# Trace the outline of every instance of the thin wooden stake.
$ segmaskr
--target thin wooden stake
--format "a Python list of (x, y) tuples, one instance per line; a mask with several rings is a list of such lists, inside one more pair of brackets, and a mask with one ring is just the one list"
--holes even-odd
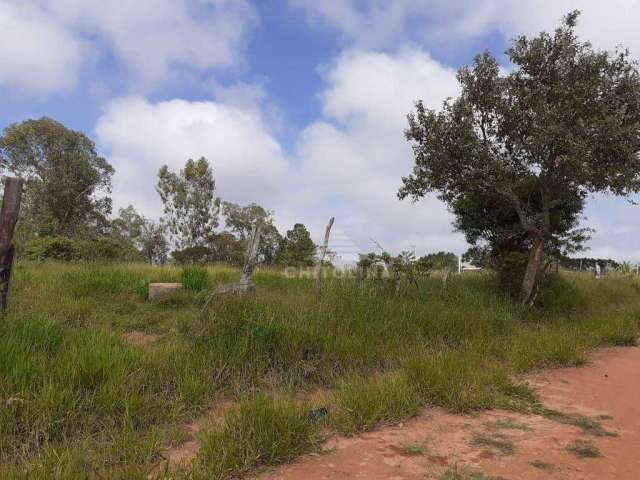
[(320, 249), (320, 253), (315, 269), (316, 289), (319, 294), (321, 290), (321, 282), (322, 264), (324, 260), (327, 251), (331, 228), (332, 228), (335, 218), (331, 217), (325, 231), (325, 235), (323, 244)]
[(5, 177), (4, 190), (2, 207), (0, 211), (0, 310), (3, 315), (7, 308), (14, 252), (13, 237), (16, 223), (18, 219), (20, 207), (23, 184), (23, 180), (19, 178)]

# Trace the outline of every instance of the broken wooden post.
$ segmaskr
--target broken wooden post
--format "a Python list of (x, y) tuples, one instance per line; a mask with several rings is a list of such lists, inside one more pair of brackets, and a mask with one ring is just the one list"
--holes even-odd
[(251, 235), (248, 240), (248, 243), (244, 265), (240, 281), (237, 283), (232, 283), (220, 286), (208, 300), (205, 304), (206, 307), (214, 294), (237, 293), (243, 293), (255, 289), (255, 285), (251, 281), (251, 276), (257, 260), (262, 225), (258, 221), (253, 227)]
[(442, 272), (442, 289), (444, 293), (446, 291), (447, 283), (451, 270), (450, 266), (448, 265), (446, 266), (445, 266)]
[(333, 224), (335, 219), (334, 217), (331, 217), (325, 231), (325, 235), (323, 244), (320, 248), (319, 257), (315, 269), (316, 290), (319, 294), (321, 290), (321, 282), (322, 264), (324, 260), (327, 251), (330, 233)]
[(239, 284), (248, 286), (251, 285), (251, 276), (256, 262), (260, 240), (261, 226), (260, 222), (256, 222), (253, 227), (251, 235), (248, 243), (245, 261), (241, 278)]
[(13, 236), (16, 223), (18, 219), (20, 207), (23, 184), (23, 179), (19, 178), (5, 177), (4, 190), (2, 207), (0, 211), (0, 309), (3, 314), (6, 310), (7, 306), (14, 253)]

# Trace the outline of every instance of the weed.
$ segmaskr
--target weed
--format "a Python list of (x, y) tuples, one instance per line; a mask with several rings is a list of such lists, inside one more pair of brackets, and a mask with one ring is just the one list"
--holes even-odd
[(501, 477), (497, 476), (487, 476), (484, 472), (466, 467), (462, 467), (457, 464), (455, 464), (440, 475), (438, 480), (505, 480)]
[(511, 418), (502, 418), (497, 420), (485, 423), (485, 425), (488, 429), (495, 430), (500, 430), (505, 429), (510, 430), (531, 431), (535, 430), (533, 428), (523, 423), (517, 421)]
[(427, 450), (424, 444), (415, 442), (410, 443), (401, 444), (400, 449), (403, 454), (410, 456), (417, 456), (424, 455)]
[(546, 418), (559, 423), (564, 424), (572, 425), (580, 428), (583, 432), (591, 435), (600, 437), (605, 436), (617, 436), (616, 432), (610, 432), (603, 427), (600, 421), (588, 418), (588, 417), (578, 414), (570, 414), (547, 408), (541, 407), (538, 412)]
[(530, 465), (537, 469), (544, 470), (548, 471), (555, 470), (556, 467), (552, 464), (539, 460), (535, 460), (530, 462)]
[(515, 453), (515, 448), (513, 442), (504, 435), (496, 432), (489, 433), (474, 433), (470, 442), (471, 446), (482, 447), (487, 447), (496, 450), (505, 455), (511, 455)]
[(575, 440), (566, 446), (566, 450), (579, 458), (596, 458), (601, 456), (599, 449), (591, 442), (584, 440)]

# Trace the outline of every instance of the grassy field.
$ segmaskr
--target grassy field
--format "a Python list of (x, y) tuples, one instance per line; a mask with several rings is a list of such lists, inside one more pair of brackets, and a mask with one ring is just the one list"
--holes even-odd
[[(280, 463), (317, 448), (327, 430), (349, 435), (414, 415), (424, 405), (439, 405), (458, 413), (496, 407), (527, 410), (535, 400), (527, 387), (514, 381), (516, 374), (539, 368), (583, 363), (586, 350), (602, 345), (632, 345), (640, 332), (640, 280), (615, 276), (598, 281), (586, 275), (564, 274), (542, 298), (540, 308), (524, 311), (496, 292), (491, 274), (467, 274), (450, 278), (446, 292), (437, 277), (424, 281), (419, 292), (411, 288), (396, 295), (393, 286), (344, 279), (328, 281), (322, 299), (317, 298), (312, 280), (287, 278), (276, 271), (256, 272), (257, 293), (253, 296), (216, 298), (205, 307), (206, 288), (239, 278), (239, 273), (226, 267), (211, 267), (207, 278), (192, 271), (183, 277), (193, 289), (157, 303), (145, 300), (148, 281), (181, 281), (181, 268), (122, 265), (19, 264), (15, 271), (10, 311), (0, 327), (0, 479), (146, 478), (167, 447), (184, 441), (184, 426), (222, 403), (235, 405), (218, 421), (210, 423), (200, 434), (202, 449), (191, 467), (179, 472), (165, 472), (165, 478), (231, 478), (263, 466)], [(154, 342), (134, 342), (127, 334), (144, 331)]]

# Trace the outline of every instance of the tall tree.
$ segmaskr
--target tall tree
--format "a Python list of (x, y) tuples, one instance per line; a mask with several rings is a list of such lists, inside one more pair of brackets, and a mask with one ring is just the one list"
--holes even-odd
[(310, 236), (309, 232), (303, 224), (297, 223), (292, 230), (288, 230), (282, 244), (282, 252), (279, 260), (285, 265), (290, 266), (310, 266), (314, 265), (314, 259), (316, 247)]
[(63, 235), (77, 235), (88, 229), (107, 225), (106, 217), (111, 211), (111, 180), (115, 169), (106, 160), (97, 154), (94, 143), (82, 133), (68, 129), (55, 120), (43, 117), (37, 120), (30, 120), (10, 125), (0, 138), (0, 171), (24, 178), (26, 182), (23, 200), (23, 219), (36, 230)]
[(119, 209), (119, 217), (113, 220), (112, 225), (113, 233), (122, 237), (130, 241), (148, 263), (155, 264), (153, 263), (161, 264), (165, 263), (167, 259), (168, 247), (165, 234), (165, 227), (161, 224), (155, 222), (138, 213), (132, 205), (127, 206), (129, 207)]
[(573, 12), (566, 16), (554, 35), (543, 33), (534, 38), (518, 37), (507, 53), (514, 67), (509, 74), (502, 74), (496, 60), (488, 52), (476, 57), (473, 67), (464, 67), (457, 73), (462, 93), (457, 99), (446, 101), (439, 112), (427, 109), (421, 101), (417, 103), (415, 113), (410, 114), (406, 136), (413, 144), (415, 164), (412, 174), (404, 178), (398, 197), (417, 199), (434, 190), (449, 206), (471, 196), (482, 198), (498, 196), (516, 212), (518, 223), (529, 244), (528, 259), (520, 289), (520, 302), (530, 305), (541, 273), (548, 242), (567, 234), (561, 222), (554, 224), (552, 214), (553, 210), (580, 204), (589, 193), (606, 192), (623, 196), (640, 191), (640, 78), (637, 65), (626, 50), (611, 52), (595, 51), (589, 43), (580, 42), (574, 32), (579, 12)]
[(168, 246), (165, 234), (165, 229), (163, 225), (148, 219), (145, 219), (139, 239), (139, 249), (145, 260), (151, 264), (162, 264), (166, 263), (168, 256)]
[(282, 237), (273, 223), (273, 212), (268, 211), (258, 204), (254, 203), (244, 206), (229, 202), (223, 202), (222, 209), (226, 227), (242, 242), (244, 251), (244, 246), (251, 233), (254, 224), (258, 222), (262, 225), (261, 232), (261, 239), (258, 252), (258, 258), (261, 263), (272, 264), (276, 262), (282, 240)]
[(139, 242), (145, 223), (145, 217), (138, 213), (132, 205), (127, 206), (129, 207), (119, 209), (119, 216), (112, 221), (112, 226), (117, 233), (130, 240), (139, 247)]
[(163, 221), (172, 235), (177, 248), (182, 249), (206, 246), (218, 225), (218, 219), (220, 208), (220, 199), (215, 197), (215, 183), (212, 169), (206, 159), (203, 157), (196, 161), (189, 159), (183, 169), (177, 174), (170, 171), (166, 165), (160, 168), (158, 175), (158, 182), (156, 188), (164, 204), (164, 214)]

